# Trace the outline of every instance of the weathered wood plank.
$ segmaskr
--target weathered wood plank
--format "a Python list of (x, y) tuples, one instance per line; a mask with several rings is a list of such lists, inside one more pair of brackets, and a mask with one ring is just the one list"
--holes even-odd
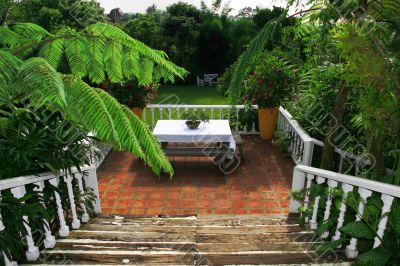
[(259, 226), (216, 226), (218, 227), (212, 226), (199, 226), (197, 230), (197, 234), (217, 234), (221, 235), (226, 234), (258, 234), (277, 233), (281, 233), (300, 232), (304, 229), (296, 225), (281, 225), (277, 226), (267, 225), (261, 225)]
[(312, 232), (298, 232), (294, 233), (288, 233), (284, 234), (280, 233), (272, 233), (260, 235), (236, 235), (222, 234), (224, 235), (218, 234), (198, 234), (196, 237), (197, 243), (236, 243), (240, 244), (245, 243), (281, 243), (300, 242), (304, 242), (317, 241), (317, 240)]
[(70, 250), (47, 250), (43, 252), (45, 258), (38, 262), (40, 263), (55, 264), (63, 265), (67, 263), (71, 265), (88, 264), (108, 264), (119, 265), (123, 264), (138, 265), (163, 265), (180, 264), (193, 265), (194, 262), (195, 252), (146, 252), (124, 251), (107, 251), (109, 252), (102, 251)]
[(212, 253), (217, 252), (238, 252), (261, 251), (304, 251), (310, 248), (312, 244), (307, 242), (293, 243), (274, 243), (257, 242), (253, 243), (243, 243), (239, 245), (237, 243), (231, 244), (233, 243), (197, 243), (196, 247), (199, 252), (208, 252)]
[(175, 226), (153, 225), (148, 225), (126, 224), (117, 225), (113, 224), (87, 224), (80, 228), (87, 231), (114, 231), (137, 232), (150, 232), (169, 233), (192, 234), (196, 234), (196, 226)]
[(77, 231), (72, 231), (69, 236), (70, 239), (93, 239), (113, 241), (113, 240), (118, 241), (141, 242), (160, 242), (164, 241), (173, 242), (195, 242), (195, 235), (193, 234), (167, 233), (169, 232), (138, 232), (116, 231), (90, 231), (81, 230)]

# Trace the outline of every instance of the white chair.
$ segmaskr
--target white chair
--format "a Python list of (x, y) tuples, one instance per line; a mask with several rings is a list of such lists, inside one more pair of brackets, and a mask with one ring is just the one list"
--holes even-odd
[(204, 86), (205, 82), (204, 84), (204, 80), (199, 78), (199, 76), (197, 76), (197, 85), (198, 87), (203, 86)]
[(209, 86), (216, 85), (218, 84), (218, 74), (204, 74), (204, 83)]

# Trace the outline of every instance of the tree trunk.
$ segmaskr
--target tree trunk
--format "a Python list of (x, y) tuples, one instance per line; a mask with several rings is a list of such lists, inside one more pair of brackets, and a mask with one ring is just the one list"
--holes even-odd
[(378, 177), (378, 181), (382, 181), (383, 179), (382, 178), (387, 175), (385, 162), (384, 160), (384, 156), (381, 151), (379, 147), (379, 140), (376, 139), (376, 137), (370, 137), (371, 141), (370, 140), (369, 147), (370, 159), (373, 165), (373, 170), (377, 177)]
[(351, 90), (349, 86), (344, 85), (337, 96), (334, 107), (333, 111), (332, 111), (328, 129), (324, 141), (324, 145), (321, 164), (320, 168), (333, 171), (336, 171), (335, 166), (334, 159), (335, 151), (334, 140), (336, 135), (336, 131), (342, 124), (343, 117), (345, 112), (345, 105), (349, 96)]

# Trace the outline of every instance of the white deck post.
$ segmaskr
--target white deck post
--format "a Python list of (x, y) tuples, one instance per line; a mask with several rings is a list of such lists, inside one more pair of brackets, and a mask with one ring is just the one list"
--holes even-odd
[[(303, 189), (304, 189), (305, 182), (305, 178), (306, 174), (305, 173), (300, 171), (295, 168), (293, 173), (292, 188), (292, 192), (295, 191), (299, 191)], [(302, 203), (294, 199), (292, 195), (291, 197), (289, 213), (299, 213), (299, 210), (297, 210), (301, 207)]]

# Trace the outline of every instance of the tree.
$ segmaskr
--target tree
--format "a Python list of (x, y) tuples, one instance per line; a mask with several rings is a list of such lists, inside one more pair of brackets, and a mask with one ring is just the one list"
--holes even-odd
[(104, 10), (97, 1), (91, 0), (43, 0), (39, 1), (35, 0), (22, 0), (17, 2), (13, 1), (8, 1), (9, 14), (5, 23), (10, 24), (18, 22), (31, 22), (39, 25), (50, 31), (53, 31), (63, 26), (67, 26), (78, 29), (81, 29), (91, 24), (98, 22), (105, 22), (107, 19), (104, 13)]
[[(98, 84), (108, 79), (113, 82), (120, 82), (125, 79), (136, 78), (143, 86), (160, 80), (173, 81), (175, 77), (183, 77), (187, 71), (167, 61), (165, 53), (153, 50), (142, 43), (130, 37), (119, 29), (110, 25), (100, 23), (89, 26), (81, 31), (77, 31), (65, 28), (54, 34), (50, 33), (39, 25), (29, 24), (16, 24), (13, 28), (0, 27), (0, 43), (4, 48), (0, 49), (0, 87), (1, 101), (22, 100), (21, 104), (27, 101), (38, 108), (44, 107), (50, 110), (63, 113), (67, 119), (75, 124), (82, 126), (85, 130), (95, 132), (98, 138), (118, 150), (126, 150), (138, 156), (150, 165), (155, 173), (160, 174), (161, 170), (172, 175), (173, 171), (158, 142), (153, 136), (146, 124), (137, 117), (125, 106), (120, 105), (115, 99), (101, 89), (92, 88), (84, 80), (88, 80), (93, 84)], [(64, 74), (56, 71), (62, 68), (61, 61), (65, 57), (68, 71), (63, 66)], [(8, 118), (3, 118), (1, 122), (6, 123)], [(35, 56), (37, 50), (40, 57)]]
[(157, 21), (157, 17), (152, 14), (141, 14), (136, 17), (130, 20), (123, 25), (122, 29), (132, 37), (143, 42), (153, 48), (162, 49), (163, 42), (162, 41), (161, 30), (161, 26)]

